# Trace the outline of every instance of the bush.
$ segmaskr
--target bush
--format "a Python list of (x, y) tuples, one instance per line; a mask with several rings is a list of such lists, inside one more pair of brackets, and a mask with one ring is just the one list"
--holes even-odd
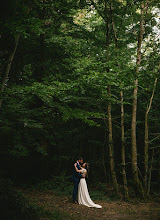
[(68, 196), (72, 195), (73, 188), (73, 184), (70, 179), (72, 178), (68, 178), (64, 175), (59, 175), (61, 176), (52, 176), (51, 179), (47, 180), (43, 180), (36, 185), (36, 189), (37, 188), (40, 190), (52, 190), (58, 194), (59, 195), (63, 195)]
[(39, 218), (39, 211), (37, 207), (30, 204), (29, 203), (23, 195), (22, 193), (18, 192), (18, 190), (15, 190), (13, 183), (9, 180), (5, 179), (1, 179), (0, 182), (0, 219), (7, 220), (38, 220)]

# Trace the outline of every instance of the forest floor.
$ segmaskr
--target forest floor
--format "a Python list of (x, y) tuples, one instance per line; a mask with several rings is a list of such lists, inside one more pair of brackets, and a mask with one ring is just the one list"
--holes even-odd
[[(96, 203), (102, 205), (102, 209), (90, 208), (80, 205), (72, 203), (71, 197), (65, 196), (60, 196), (52, 191), (39, 191), (36, 189), (28, 189), (26, 190), (22, 189), (23, 193), (27, 199), (37, 206), (42, 208), (45, 211), (51, 214), (51, 217), (44, 216), (39, 219), (43, 220), (58, 219), (69, 220), (67, 219), (77, 220), (81, 219), (86, 220), (128, 220), (132, 219), (141, 220), (160, 220), (160, 204), (155, 201), (150, 201), (146, 202), (134, 201), (128, 203), (120, 200), (114, 201), (93, 201)], [(58, 218), (52, 217), (52, 213), (57, 213)]]

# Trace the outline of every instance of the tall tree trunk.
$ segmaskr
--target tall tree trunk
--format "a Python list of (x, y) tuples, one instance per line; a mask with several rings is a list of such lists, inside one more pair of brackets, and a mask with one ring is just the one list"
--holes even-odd
[[(111, 95), (111, 86), (112, 85), (108, 84), (108, 100), (109, 98), (108, 104), (108, 108), (107, 106), (108, 112), (108, 128), (109, 136), (108, 134), (109, 142), (109, 150), (110, 168), (111, 174), (113, 185), (118, 196), (119, 196), (119, 192), (117, 180), (115, 171), (115, 167), (114, 158), (113, 149), (112, 126), (111, 106), (111, 99), (110, 101)], [(109, 7), (108, 3), (110, 3), (106, 0), (105, 1), (105, 16), (97, 7), (97, 6), (93, 0), (91, 0), (91, 2), (98, 12), (102, 18), (103, 18), (106, 23), (106, 45), (107, 53), (106, 60), (110, 58), (108, 56), (109, 38), (109, 11)], [(109, 70), (107, 67), (106, 71), (109, 72)]]
[(129, 200), (129, 196), (127, 184), (126, 170), (125, 167), (126, 166), (125, 161), (125, 143), (124, 128), (124, 113), (123, 98), (123, 91), (120, 92), (121, 98), (121, 146), (122, 162), (122, 171), (123, 179), (124, 193), (124, 197), (127, 202)]
[(154, 84), (152, 95), (150, 99), (150, 102), (145, 115), (145, 132), (144, 147), (144, 183), (146, 191), (147, 191), (148, 173), (148, 115), (151, 108), (152, 103), (153, 99), (156, 86), (157, 82), (157, 78), (156, 77)]
[(141, 181), (140, 182), (138, 174), (137, 157), (137, 152), (136, 135), (136, 120), (137, 104), (137, 99), (138, 83), (138, 79), (136, 79), (135, 82), (135, 87), (133, 92), (133, 96), (132, 111), (132, 121), (131, 132), (132, 148), (132, 173), (134, 185), (136, 190), (143, 198), (145, 197), (144, 192)]
[[(119, 189), (116, 176), (115, 167), (114, 159), (113, 146), (113, 140), (112, 127), (112, 123), (111, 106), (111, 86), (112, 85), (108, 84), (108, 104), (107, 108), (108, 114), (108, 130), (109, 148), (109, 152), (110, 168), (111, 174), (113, 185), (115, 189), (117, 195), (119, 196)], [(105, 1), (106, 20), (106, 46), (108, 52), (109, 42), (109, 19), (107, 7), (107, 1)], [(109, 71), (108, 67), (106, 71), (109, 72)], [(107, 57), (109, 60), (108, 54)]]
[[(16, 52), (20, 36), (19, 34), (15, 39), (15, 44), (14, 48), (9, 57), (6, 68), (4, 75), (2, 79), (2, 81), (0, 91), (1, 95), (4, 91), (5, 85), (8, 78), (12, 63), (13, 60)], [(0, 101), (0, 110), (2, 106), (2, 98)]]
[(132, 105), (132, 115), (131, 128), (131, 132), (132, 158), (132, 173), (134, 185), (136, 190), (143, 198), (145, 197), (144, 192), (141, 181), (140, 182), (138, 174), (137, 157), (137, 152), (136, 133), (136, 125), (137, 107), (137, 102), (138, 84), (138, 75), (140, 67), (141, 61), (141, 48), (144, 31), (144, 4), (142, 0), (141, 5), (141, 13), (140, 28), (140, 32), (138, 42), (137, 54), (136, 67), (137, 65), (136, 72), (136, 78), (134, 82), (133, 98)]
[[(124, 139), (125, 141), (124, 132), (124, 114), (123, 97), (123, 91), (120, 92), (121, 100), (121, 148), (122, 164), (122, 171), (123, 179), (124, 193), (124, 197), (127, 202), (129, 200), (129, 196), (127, 184), (127, 180), (125, 166), (125, 146)], [(112, 25), (113, 30), (114, 34), (115, 46), (117, 50), (119, 49), (118, 46), (118, 42), (116, 30), (113, 17), (112, 8), (112, 1), (110, 0), (110, 10)], [(119, 64), (118, 65), (119, 67)]]

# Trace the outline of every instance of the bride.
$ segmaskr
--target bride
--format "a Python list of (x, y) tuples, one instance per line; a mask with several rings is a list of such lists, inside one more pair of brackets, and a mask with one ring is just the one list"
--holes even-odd
[[(102, 208), (102, 206), (94, 203), (91, 199), (88, 191), (87, 184), (85, 178), (81, 178), (79, 183), (78, 190), (78, 203), (82, 205), (88, 206), (89, 207)], [(81, 171), (82, 175), (86, 176), (87, 174), (86, 164), (85, 162), (82, 166), (82, 167)]]

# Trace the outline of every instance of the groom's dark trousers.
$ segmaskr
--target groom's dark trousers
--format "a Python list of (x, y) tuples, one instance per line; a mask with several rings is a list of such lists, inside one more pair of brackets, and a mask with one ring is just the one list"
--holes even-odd
[[(81, 177), (82, 179), (82, 175), (76, 171), (75, 166), (73, 169), (72, 179), (74, 184), (73, 193), (73, 201), (77, 201), (76, 200), (78, 189), (79, 182)], [(76, 166), (79, 171), (81, 169), (78, 163), (77, 162)]]

